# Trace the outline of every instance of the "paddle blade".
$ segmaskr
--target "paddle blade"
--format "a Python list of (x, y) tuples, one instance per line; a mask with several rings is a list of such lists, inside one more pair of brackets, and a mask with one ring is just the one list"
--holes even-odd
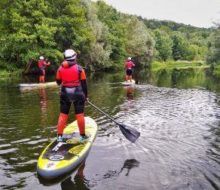
[(119, 127), (122, 133), (127, 139), (133, 143), (139, 138), (140, 134), (140, 132), (139, 132), (134, 129), (133, 129), (130, 127), (123, 124), (119, 124)]

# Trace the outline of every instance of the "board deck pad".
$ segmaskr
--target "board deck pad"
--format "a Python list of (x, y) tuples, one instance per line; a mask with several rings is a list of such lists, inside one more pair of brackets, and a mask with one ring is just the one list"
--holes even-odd
[(82, 142), (79, 141), (79, 134), (77, 133), (73, 133), (73, 135), (64, 135), (64, 141), (62, 142), (58, 142), (55, 140), (48, 148), (44, 154), (43, 157), (44, 158), (55, 161), (56, 160), (70, 160), (70, 159), (78, 154), (85, 144), (89, 142), (89, 138)]

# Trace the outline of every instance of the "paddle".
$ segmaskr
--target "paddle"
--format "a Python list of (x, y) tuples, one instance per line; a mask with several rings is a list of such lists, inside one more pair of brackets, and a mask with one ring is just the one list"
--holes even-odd
[(122, 124), (121, 124), (117, 122), (110, 116), (102, 110), (95, 105), (89, 101), (87, 101), (88, 103), (102, 113), (110, 119), (116, 124), (118, 125), (122, 133), (127, 139), (133, 143), (137, 140), (140, 135), (140, 132), (136, 131), (138, 130), (133, 129), (130, 127), (126, 125)]

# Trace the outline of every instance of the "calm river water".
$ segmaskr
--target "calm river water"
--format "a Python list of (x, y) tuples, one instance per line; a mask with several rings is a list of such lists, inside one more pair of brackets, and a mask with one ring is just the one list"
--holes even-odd
[[(206, 75), (204, 70), (177, 70), (167, 71), (163, 70), (156, 73), (141, 72), (134, 77), (139, 83), (133, 87), (125, 87), (120, 84), (124, 77), (119, 74), (97, 74), (89, 77), (89, 97), (91, 101), (120, 122), (137, 129), (142, 134), (135, 145), (126, 140), (118, 128), (104, 116), (87, 104), (86, 109), (86, 115), (95, 119), (99, 126), (98, 135), (84, 165), (70, 176), (53, 184), (45, 183), (39, 180), (36, 174), (36, 166), (39, 155), (43, 149), (56, 135), (56, 125), (59, 112), (59, 87), (46, 88), (26, 91), (19, 89), (18, 84), (30, 80), (34, 83), (34, 79), (1, 79), (0, 88), (0, 189), (51, 190), (64, 189), (121, 190), (175, 190), (179, 189), (208, 190), (220, 189), (220, 83), (216, 82)], [(69, 122), (74, 119), (74, 114), (72, 109)]]

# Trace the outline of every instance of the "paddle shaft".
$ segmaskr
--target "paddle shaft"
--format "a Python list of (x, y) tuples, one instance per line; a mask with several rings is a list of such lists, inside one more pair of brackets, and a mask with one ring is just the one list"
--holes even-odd
[(117, 122), (110, 116), (102, 110), (95, 105), (89, 101), (87, 101), (89, 104), (98, 110), (105, 115), (110, 119), (112, 120), (110, 121), (112, 121), (118, 125), (122, 125), (121, 124)]
[(127, 139), (133, 143), (139, 138), (140, 134), (140, 132), (136, 131), (138, 130), (133, 129), (130, 127), (123, 124), (121, 124), (117, 122), (110, 116), (102, 110), (95, 105), (89, 101), (87, 101), (88, 103), (102, 113), (106, 116), (118, 126), (122, 133)]

